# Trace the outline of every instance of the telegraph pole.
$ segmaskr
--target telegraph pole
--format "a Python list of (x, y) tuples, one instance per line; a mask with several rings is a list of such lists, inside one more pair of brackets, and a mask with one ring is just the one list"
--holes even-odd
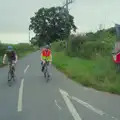
[(62, 7), (66, 7), (66, 10), (69, 11), (69, 4), (73, 3), (73, 0), (66, 0), (66, 2), (64, 6)]
[(29, 43), (30, 41), (30, 29), (29, 31)]
[[(69, 4), (72, 4), (73, 2), (73, 0), (66, 0), (66, 4), (62, 7), (64, 8), (65, 7), (66, 8), (67, 20), (69, 23)], [(68, 48), (69, 40), (69, 36), (66, 43), (67, 52), (68, 52)], [(67, 32), (69, 32), (68, 30)], [(68, 29), (68, 28), (67, 27), (67, 29)]]

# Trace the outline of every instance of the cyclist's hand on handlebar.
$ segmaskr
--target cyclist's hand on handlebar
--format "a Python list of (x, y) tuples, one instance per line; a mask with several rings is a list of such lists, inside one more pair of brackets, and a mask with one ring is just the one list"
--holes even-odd
[(44, 59), (43, 61), (42, 61), (44, 65), (45, 63)]
[(17, 61), (17, 59), (15, 62), (16, 65)]

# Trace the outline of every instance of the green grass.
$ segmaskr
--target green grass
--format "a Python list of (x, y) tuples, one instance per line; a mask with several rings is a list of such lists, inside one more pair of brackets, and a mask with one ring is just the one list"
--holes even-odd
[(106, 91), (109, 92), (113, 93), (120, 94), (120, 74), (117, 74), (115, 68), (115, 67), (110, 57), (101, 57), (97, 58), (94, 60), (89, 60), (72, 57), (67, 56), (63, 53), (65, 52), (53, 52), (53, 63), (56, 67), (62, 71), (71, 78), (75, 81), (82, 84), (82, 85), (94, 88), (98, 90)]

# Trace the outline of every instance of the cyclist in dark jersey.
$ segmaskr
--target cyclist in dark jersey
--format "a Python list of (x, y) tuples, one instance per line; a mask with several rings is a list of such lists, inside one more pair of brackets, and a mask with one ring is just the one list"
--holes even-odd
[(3, 60), (3, 64), (5, 64), (6, 56), (8, 59), (8, 64), (16, 64), (17, 60), (17, 55), (15, 51), (14, 51), (12, 46), (8, 46), (8, 48), (5, 54), (4, 55)]

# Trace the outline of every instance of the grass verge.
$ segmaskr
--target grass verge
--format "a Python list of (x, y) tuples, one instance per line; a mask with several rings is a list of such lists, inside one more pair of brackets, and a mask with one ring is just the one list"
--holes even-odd
[(85, 86), (97, 89), (97, 90), (106, 91), (111, 93), (120, 94), (120, 74), (116, 73), (115, 67), (110, 57), (100, 57), (94, 60), (89, 60), (72, 57), (67, 56), (63, 53), (65, 52), (53, 52), (53, 63), (56, 67), (57, 68), (63, 72), (69, 77), (73, 80), (79, 83), (80, 83)]

